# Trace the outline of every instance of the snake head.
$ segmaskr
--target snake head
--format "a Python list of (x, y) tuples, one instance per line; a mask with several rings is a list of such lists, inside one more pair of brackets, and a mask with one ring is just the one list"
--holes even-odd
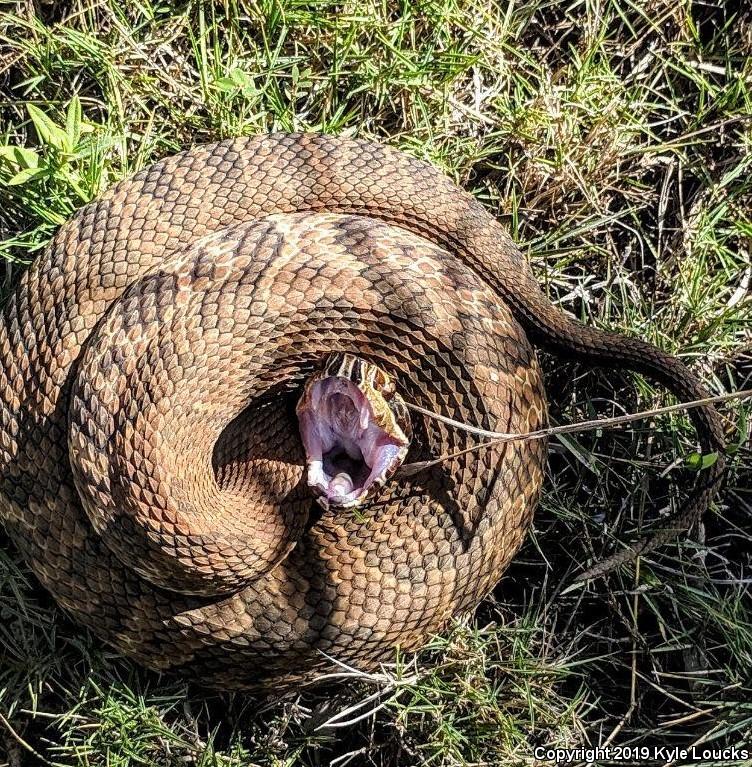
[(309, 377), (296, 409), (301, 436), (306, 454), (307, 480), (321, 506), (326, 509), (333, 507), (344, 508), (359, 506), (391, 477), (404, 460), (410, 444), (412, 429), (408, 410), (396, 389), (396, 382), (378, 366), (351, 354), (338, 352), (330, 355), (322, 369)]

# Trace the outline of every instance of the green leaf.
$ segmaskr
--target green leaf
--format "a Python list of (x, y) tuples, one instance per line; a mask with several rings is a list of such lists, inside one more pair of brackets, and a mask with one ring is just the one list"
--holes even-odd
[(46, 168), (25, 168), (20, 171), (9, 180), (6, 182), (7, 186), (14, 186), (26, 183), (36, 177), (46, 173)]
[(711, 467), (718, 461), (718, 453), (714, 451), (706, 454), (702, 454), (695, 452), (688, 455), (685, 459), (685, 466), (694, 471), (701, 471)]
[(27, 108), (30, 117), (35, 127), (41, 142), (64, 152), (69, 152), (73, 149), (69, 142), (68, 136), (64, 130), (58, 126), (43, 112), (39, 108), (32, 104), (28, 104)]
[(34, 150), (19, 146), (0, 146), (0, 158), (4, 158), (17, 167), (22, 169), (27, 168), (35, 168), (39, 166), (40, 157)]
[(81, 127), (82, 113), (80, 101), (77, 95), (74, 95), (69, 105), (66, 116), (66, 132), (71, 149), (76, 146), (81, 134)]
[(748, 415), (746, 410), (742, 409), (740, 413), (738, 427), (738, 435), (736, 440), (727, 446), (725, 451), (727, 455), (734, 455), (747, 442), (750, 433)]
[(228, 76), (216, 79), (213, 83), (213, 87), (225, 92), (237, 93), (238, 91), (247, 97), (251, 97), (258, 94), (254, 79), (241, 69), (235, 68), (229, 72)]
[(229, 77), (223, 77), (215, 80), (212, 84), (215, 88), (221, 91), (226, 92), (235, 92), (238, 88), (233, 79)]
[(236, 68), (230, 72), (230, 77), (238, 88), (248, 87), (246, 86), (252, 85), (252, 81), (248, 74), (242, 70)]
[(17, 87), (22, 90), (23, 95), (25, 96), (29, 94), (47, 78), (46, 74), (38, 74), (25, 79), (20, 82)]
[(577, 439), (569, 435), (557, 434), (556, 439), (581, 463), (596, 476), (600, 476), (600, 470), (596, 459), (589, 451), (585, 449)]
[(93, 196), (88, 192), (81, 186), (80, 179), (76, 176), (70, 175), (67, 180), (69, 184), (83, 202), (89, 202)]

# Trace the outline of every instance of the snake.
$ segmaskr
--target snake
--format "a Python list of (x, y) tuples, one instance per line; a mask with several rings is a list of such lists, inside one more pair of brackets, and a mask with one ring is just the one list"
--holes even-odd
[[(677, 358), (638, 338), (581, 324), (548, 299), (506, 228), (485, 206), (431, 164), (379, 142), (309, 133), (279, 133), (223, 140), (167, 157), (116, 184), (66, 222), (15, 285), (0, 319), (0, 516), (10, 538), (39, 581), (69, 616), (120, 653), (151, 669), (185, 675), (210, 688), (237, 689), (304, 684), (341, 669), (371, 670), (421, 646), (456, 617), (469, 613), (494, 589), (529, 530), (545, 477), (546, 441), (517, 441), (481, 447), (470, 434), (409, 410), (408, 403), (487, 430), (524, 434), (547, 424), (547, 405), (537, 348), (573, 360), (645, 374), (683, 400), (706, 397), (705, 385)], [(650, 542), (616, 553), (616, 564), (676, 534), (703, 514), (719, 486), (722, 459), (699, 475), (688, 501)], [(723, 429), (714, 407), (694, 409), (692, 417), (703, 452), (723, 451)], [(400, 476), (401, 467), (423, 461), (431, 468)]]

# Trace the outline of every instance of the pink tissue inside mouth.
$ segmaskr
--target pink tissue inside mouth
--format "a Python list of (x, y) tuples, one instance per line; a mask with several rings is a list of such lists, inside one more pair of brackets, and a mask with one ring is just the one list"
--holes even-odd
[(374, 420), (371, 407), (365, 395), (352, 383), (345, 378), (330, 377), (314, 383), (309, 393), (308, 406), (298, 412), (300, 430), (305, 450), (308, 469), (308, 483), (328, 504), (340, 506), (355, 506), (375, 482), (386, 474), (404, 447), (399, 441), (385, 432)]

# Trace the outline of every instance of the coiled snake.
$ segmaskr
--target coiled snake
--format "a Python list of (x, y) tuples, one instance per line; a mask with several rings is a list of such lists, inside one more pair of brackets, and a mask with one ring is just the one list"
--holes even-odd
[[(540, 491), (545, 451), (543, 442), (513, 442), (456, 458), (405, 479), (384, 472), (359, 508), (315, 502), (309, 483), (336, 500), (367, 481), (357, 473), (369, 459), (357, 433), (336, 481), (303, 450), (296, 411), (306, 380), (326, 388), (321, 365), (348, 363), (371, 389), (346, 381), (328, 400), (327, 418), (377, 423), (368, 449), (386, 444), (393, 395), (486, 429), (520, 433), (545, 425), (544, 389), (531, 342), (573, 358), (645, 372), (685, 400), (705, 396), (701, 383), (676, 359), (639, 340), (581, 326), (548, 302), (506, 231), (480, 204), (427, 164), (385, 146), (325, 136), (279, 134), (225, 141), (169, 157), (117, 185), (61, 228), (50, 247), (22, 277), (4, 311), (0, 332), (0, 512), (6, 528), (44, 586), (71, 615), (117, 649), (152, 668), (184, 671), (213, 686), (236, 687), (308, 679), (336, 659), (366, 669), (391, 656), (395, 647), (415, 648), (454, 615), (472, 609), (493, 587), (523, 539)], [(413, 417), (409, 462), (455, 452), (474, 444), (469, 435), (422, 417)], [(685, 526), (707, 506), (720, 476), (720, 460), (664, 537)], [(717, 450), (724, 443), (716, 411), (707, 406), (692, 414), (705, 450)]]

